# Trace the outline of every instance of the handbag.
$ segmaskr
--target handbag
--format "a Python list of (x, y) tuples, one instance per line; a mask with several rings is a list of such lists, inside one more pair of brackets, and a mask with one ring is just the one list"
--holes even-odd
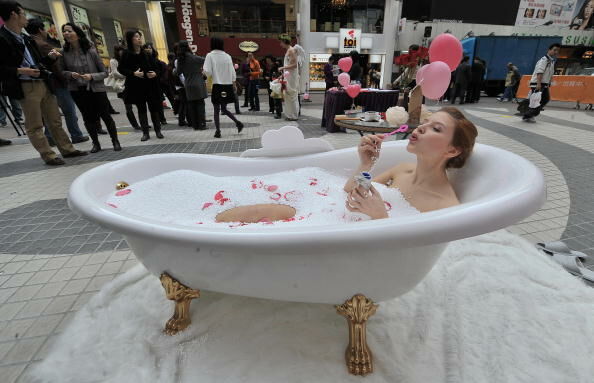
[(106, 86), (112, 88), (116, 93), (120, 93), (123, 92), (124, 88), (125, 79), (116, 79), (111, 73), (106, 79), (105, 77), (104, 83)]
[(235, 102), (235, 95), (234, 90), (232, 84), (225, 85), (219, 84), (213, 84), (211, 97), (212, 103), (219, 104), (229, 104)]

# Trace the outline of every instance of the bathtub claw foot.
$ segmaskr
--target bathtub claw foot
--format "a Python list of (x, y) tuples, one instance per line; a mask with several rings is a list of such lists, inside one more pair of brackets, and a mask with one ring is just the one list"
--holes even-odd
[(164, 272), (160, 277), (161, 284), (165, 290), (167, 299), (175, 301), (174, 314), (167, 322), (163, 331), (168, 335), (174, 335), (185, 329), (191, 324), (191, 320), (189, 311), (191, 300), (200, 297), (200, 290), (192, 289), (182, 284)]
[(335, 306), (338, 313), (346, 318), (348, 322), (349, 332), (349, 344), (345, 353), (346, 364), (350, 374), (364, 376), (373, 372), (373, 361), (372, 353), (367, 344), (366, 339), (366, 320), (374, 314), (379, 306), (363, 295), (357, 294), (343, 304)]

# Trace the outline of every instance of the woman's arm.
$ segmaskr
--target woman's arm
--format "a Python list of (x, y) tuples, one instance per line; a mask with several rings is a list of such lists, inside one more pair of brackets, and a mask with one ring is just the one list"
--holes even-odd
[(92, 73), (90, 73), (91, 77), (92, 77), (93, 81), (99, 81), (103, 82), (103, 81), (107, 76), (107, 72), (104, 65), (95, 49), (91, 48), (88, 52), (88, 53), (94, 61), (98, 72)]
[(203, 68), (203, 73), (207, 75), (208, 76), (212, 76), (212, 57), (210, 54), (206, 54), (208, 55), (206, 56)]

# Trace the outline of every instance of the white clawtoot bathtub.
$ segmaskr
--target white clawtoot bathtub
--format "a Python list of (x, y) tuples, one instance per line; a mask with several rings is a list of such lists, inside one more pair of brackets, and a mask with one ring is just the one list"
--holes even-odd
[[(537, 211), (546, 199), (543, 175), (530, 161), (509, 152), (490, 146), (477, 144), (473, 155), (463, 169), (452, 172), (451, 178), (463, 204), (455, 207), (403, 218), (367, 221), (337, 226), (267, 227), (242, 231), (225, 228), (195, 228), (165, 224), (125, 213), (106, 206), (107, 195), (114, 192), (116, 183), (125, 180), (129, 185), (166, 172), (182, 169), (194, 170), (217, 176), (246, 175), (262, 175), (303, 167), (315, 166), (350, 176), (359, 162), (356, 147), (347, 149), (287, 158), (242, 158), (188, 154), (161, 154), (129, 158), (99, 166), (80, 175), (71, 186), (68, 199), (71, 209), (88, 219), (124, 235), (140, 262), (156, 276), (166, 273), (188, 287), (253, 297), (292, 301), (337, 304), (358, 293), (378, 301), (394, 298), (412, 289), (430, 270), (449, 242), (493, 231), (515, 223)], [(381, 157), (372, 173), (377, 174), (400, 162), (416, 160), (406, 149), (407, 141), (384, 143)]]

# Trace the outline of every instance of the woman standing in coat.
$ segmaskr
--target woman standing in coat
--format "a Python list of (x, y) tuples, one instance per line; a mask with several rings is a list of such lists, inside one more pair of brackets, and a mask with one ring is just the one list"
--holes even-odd
[(146, 54), (142, 49), (142, 35), (138, 30), (126, 31), (126, 37), (127, 49), (123, 55), (118, 68), (119, 72), (126, 77), (125, 87), (123, 96), (125, 104), (135, 104), (138, 109), (140, 123), (143, 133), (141, 141), (145, 141), (150, 139), (147, 115), (147, 103), (151, 118), (157, 138), (163, 138), (160, 122), (161, 92), (159, 78), (161, 68), (154, 58)]
[(235, 94), (233, 86), (236, 80), (236, 74), (231, 57), (224, 51), (224, 43), (222, 39), (214, 36), (211, 40), (211, 50), (206, 57), (203, 70), (206, 75), (211, 76), (213, 85), (211, 98), (214, 108), (214, 120), (216, 128), (214, 138), (221, 138), (219, 117), (219, 113), (223, 113), (235, 122), (239, 134), (244, 126), (232, 113), (227, 110), (226, 105), (235, 101)]
[(177, 64), (176, 75), (183, 75), (185, 81), (184, 85), (186, 94), (187, 115), (190, 123), (194, 130), (206, 130), (205, 101), (208, 95), (205, 81), (203, 75), (204, 58), (193, 54), (186, 39), (178, 42), (177, 53)]
[(109, 111), (109, 107), (104, 80), (107, 76), (107, 72), (96, 50), (91, 45), (84, 32), (79, 27), (72, 23), (67, 23), (62, 26), (62, 32), (65, 42), (62, 63), (63, 75), (68, 81), (68, 88), (83, 117), (84, 122), (93, 144), (91, 153), (96, 153), (102, 149), (98, 139), (98, 133), (101, 129), (101, 118), (105, 122), (115, 151), (121, 150), (114, 121)]
[[(121, 45), (118, 44), (114, 46), (113, 57), (110, 61), (110, 76), (113, 76), (116, 81), (125, 81), (125, 76), (121, 74), (118, 70), (119, 63), (124, 52), (125, 52), (125, 48)], [(138, 123), (134, 113), (132, 104), (125, 104), (126, 115), (131, 125), (136, 131), (141, 129)], [(123, 90), (118, 90), (117, 97), (123, 100)]]

